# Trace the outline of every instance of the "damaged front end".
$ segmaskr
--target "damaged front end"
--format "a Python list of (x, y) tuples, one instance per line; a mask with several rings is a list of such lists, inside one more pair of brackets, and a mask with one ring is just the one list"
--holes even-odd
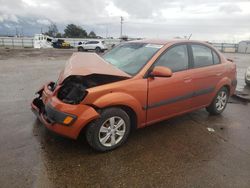
[(114, 67), (95, 54), (85, 53), (77, 53), (72, 55), (72, 56), (61, 73), (57, 82), (51, 82), (45, 85), (37, 92), (35, 97), (31, 104), (31, 108), (32, 110), (46, 127), (56, 133), (75, 139), (77, 138), (82, 128), (101, 115), (91, 106), (83, 103), (84, 99), (88, 94), (88, 89), (91, 88), (127, 79), (131, 77), (131, 76)]
[[(68, 77), (61, 82), (51, 82), (45, 85), (37, 92), (35, 97), (31, 104), (31, 109), (37, 116), (48, 128), (53, 129), (54, 125), (61, 125), (69, 127), (72, 124), (83, 114), (85, 114), (84, 117), (90, 116), (89, 120), (95, 118), (100, 115), (90, 106), (82, 104), (78, 106), (84, 99), (88, 93), (87, 89), (114, 82), (126, 79), (127, 78), (117, 76), (92, 74), (87, 76), (78, 76), (72, 75)], [(81, 127), (84, 123), (77, 122)]]
[(88, 94), (87, 89), (90, 88), (110, 83), (126, 79), (123, 77), (114, 76), (110, 75), (106, 75), (92, 74), (93, 75), (83, 76), (70, 76), (63, 81), (58, 90), (57, 96), (59, 100), (60, 100), (65, 103), (70, 104), (79, 104), (85, 97)]

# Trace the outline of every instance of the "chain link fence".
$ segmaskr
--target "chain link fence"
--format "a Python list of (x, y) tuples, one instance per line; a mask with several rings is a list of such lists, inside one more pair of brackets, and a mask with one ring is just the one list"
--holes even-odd
[[(0, 47), (7, 48), (33, 48), (34, 46), (33, 41), (34, 43), (34, 41), (33, 37), (0, 37)], [(99, 39), (81, 38), (59, 38), (65, 40), (65, 42), (69, 42), (72, 47), (77, 47), (78, 43), (81, 41), (97, 40), (101, 40)], [(108, 47), (113, 45), (114, 43), (115, 45), (120, 43), (120, 40), (118, 39), (103, 39)]]
[(18, 38), (14, 37), (0, 37), (0, 47), (11, 48), (33, 48), (33, 38), (27, 37)]
[[(33, 37), (0, 37), (0, 47), (9, 48), (33, 48), (34, 46), (33, 41), (34, 41)], [(216, 48), (222, 52), (229, 52), (234, 53), (238, 52), (238, 44), (230, 43), (209, 43), (211, 44)], [(81, 41), (95, 40), (97, 39), (81, 38), (82, 39), (76, 38), (60, 38), (65, 40), (65, 42), (69, 42), (72, 47), (77, 47), (78, 43)], [(114, 44), (116, 45), (120, 43), (120, 40), (118, 39), (101, 39), (104, 40), (107, 46), (110, 47)]]

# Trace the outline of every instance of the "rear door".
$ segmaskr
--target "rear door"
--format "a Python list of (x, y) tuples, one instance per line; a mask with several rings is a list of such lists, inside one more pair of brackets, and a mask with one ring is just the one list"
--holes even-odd
[(91, 41), (91, 44), (90, 49), (93, 50), (97, 47), (97, 43), (98, 45), (99, 41)]
[(194, 94), (193, 99), (191, 103), (192, 107), (196, 108), (201, 106), (208, 105), (211, 101), (213, 97), (213, 93), (217, 84), (222, 78), (224, 74), (225, 70), (223, 65), (220, 63), (220, 59), (218, 54), (211, 48), (205, 45), (201, 44), (191, 44), (190, 46), (192, 54), (193, 77), (194, 89)]
[(186, 44), (180, 44), (170, 48), (155, 62), (153, 66), (165, 66), (171, 69), (173, 73), (172, 77), (167, 78), (161, 77), (148, 78), (148, 95), (147, 118), (147, 123), (153, 123), (186, 111), (190, 109), (190, 99), (193, 93), (192, 74), (189, 69), (189, 60), (188, 49)]
[(89, 50), (91, 49), (91, 45), (92, 41), (89, 41), (84, 44), (84, 49)]

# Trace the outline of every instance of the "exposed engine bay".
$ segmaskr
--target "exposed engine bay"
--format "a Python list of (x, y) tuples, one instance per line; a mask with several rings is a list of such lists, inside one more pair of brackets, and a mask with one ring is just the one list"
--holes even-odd
[[(59, 99), (64, 102), (70, 104), (78, 104), (84, 99), (87, 94), (87, 93), (86, 89), (106, 84), (126, 79), (127, 78), (117, 76), (109, 75), (93, 74), (91, 75), (83, 76), (79, 76), (73, 75), (68, 77), (62, 82), (61, 87), (58, 92), (57, 95), (58, 99)], [(52, 91), (53, 90), (57, 87), (55, 83), (50, 85), (49, 86)]]

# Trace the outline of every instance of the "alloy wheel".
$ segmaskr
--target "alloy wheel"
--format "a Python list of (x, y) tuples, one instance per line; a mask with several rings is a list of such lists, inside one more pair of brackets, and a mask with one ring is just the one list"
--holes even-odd
[(218, 111), (222, 111), (225, 107), (227, 102), (227, 97), (228, 99), (227, 93), (225, 91), (221, 91), (217, 96), (215, 104), (216, 108)]
[(99, 142), (104, 146), (109, 147), (113, 146), (117, 144), (121, 141), (125, 134), (126, 130), (126, 126), (125, 122), (122, 118), (117, 116), (112, 116), (114, 117), (111, 117), (104, 122), (100, 128), (99, 133)]

